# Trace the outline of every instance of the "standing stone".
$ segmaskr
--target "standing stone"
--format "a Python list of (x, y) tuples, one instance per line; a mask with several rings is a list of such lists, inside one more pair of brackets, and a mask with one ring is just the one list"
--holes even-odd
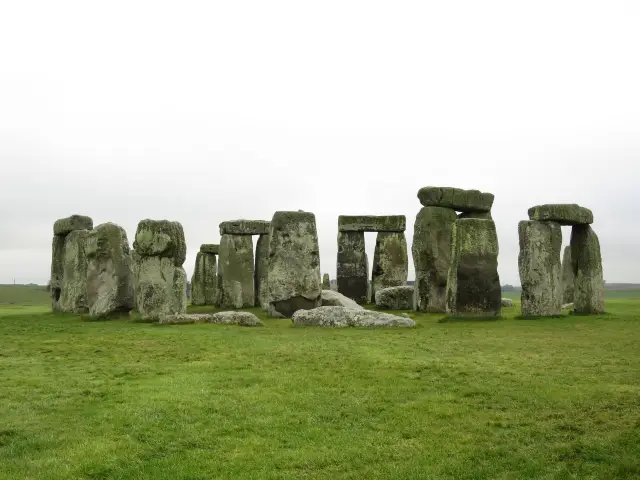
[(223, 234), (220, 241), (219, 272), (221, 279), (220, 292), (220, 308), (240, 308), (253, 307), (255, 303), (254, 282), (254, 258), (252, 237), (248, 235), (241, 235)]
[(565, 247), (563, 256), (562, 267), (562, 278), (563, 300), (563, 304), (573, 303), (574, 299), (574, 290), (575, 286), (573, 268), (571, 260), (571, 245)]
[(365, 239), (364, 232), (359, 231), (339, 232), (338, 237), (337, 272), (337, 282), (338, 292), (355, 301), (359, 304), (366, 304), (368, 301), (368, 263), (365, 251)]
[(408, 274), (408, 259), (406, 239), (404, 232), (378, 232), (376, 239), (372, 272), (371, 291), (370, 299), (375, 299), (376, 291), (386, 288), (406, 285)]
[(325, 273), (323, 276), (322, 285), (322, 289), (325, 290), (330, 290), (330, 279), (329, 274)]
[(204, 292), (204, 271), (205, 255), (201, 252), (196, 253), (196, 258), (194, 272), (191, 279), (191, 287), (190, 296), (191, 304), (195, 306), (200, 306), (205, 305)]
[(309, 212), (278, 211), (274, 214), (271, 224), (269, 249), (268, 284), (269, 314), (275, 316), (280, 315), (291, 317), (296, 310), (307, 309), (312, 309), (320, 306), (322, 302), (321, 294), (319, 249), (315, 215)]
[(499, 249), (495, 224), (492, 220), (476, 219), (458, 219), (454, 224), (452, 232), (451, 251), (451, 262), (447, 285), (447, 314), (463, 316), (496, 316), (500, 314), (501, 308), (501, 289), (497, 266), (497, 261)]
[(574, 295), (574, 311), (578, 313), (591, 314), (604, 313), (604, 281), (599, 240), (596, 234), (589, 225), (577, 225), (572, 227), (571, 240), (571, 257), (575, 280)]
[(437, 207), (422, 207), (417, 215), (415, 223), (412, 250), (416, 278), (414, 292), (414, 307), (417, 311), (437, 313), (444, 313), (446, 309), (446, 294), (448, 274), (451, 258), (451, 240), (453, 226), (457, 218), (455, 211), (449, 208)]
[(64, 282), (59, 301), (59, 305), (60, 311), (76, 313), (86, 313), (88, 308), (87, 301), (87, 258), (86, 246), (87, 240), (90, 230), (76, 230), (71, 232), (65, 237), (64, 248), (63, 273)]
[(266, 310), (269, 302), (268, 297), (268, 275), (269, 245), (270, 241), (268, 233), (259, 236), (256, 244), (255, 273), (255, 305), (261, 307)]
[(195, 306), (208, 305), (216, 305), (218, 300), (217, 263), (216, 256), (219, 250), (218, 245), (208, 244), (203, 244), (196, 256), (194, 272), (191, 281), (191, 304)]
[(132, 310), (134, 294), (133, 270), (128, 241), (125, 229), (113, 223), (106, 223), (98, 226), (89, 233), (86, 247), (88, 260), (87, 279), (87, 298), (89, 313), (92, 317), (106, 317), (120, 313), (127, 313)]
[(136, 291), (136, 286), (138, 283), (139, 274), (141, 258), (139, 254), (133, 249), (130, 249), (130, 253), (132, 268), (132, 274), (133, 296), (133, 306), (132, 310), (136, 310), (137, 306)]
[(552, 316), (561, 314), (562, 299), (560, 254), (562, 243), (562, 234), (561, 227), (557, 222), (520, 221), (518, 227), (520, 251), (518, 261), (520, 278), (522, 287), (521, 300), (521, 310), (523, 316)]

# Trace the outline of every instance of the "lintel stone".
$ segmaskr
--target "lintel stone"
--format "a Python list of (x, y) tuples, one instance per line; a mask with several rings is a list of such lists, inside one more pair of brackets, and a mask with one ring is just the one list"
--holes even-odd
[(404, 232), (406, 228), (406, 217), (402, 215), (374, 216), (370, 215), (353, 216), (347, 215), (341, 215), (338, 219), (338, 230), (341, 232)]
[(493, 193), (481, 192), (478, 190), (467, 190), (450, 187), (438, 187), (428, 186), (420, 189), (417, 195), (420, 202), (423, 206), (436, 206), (453, 209), (462, 212), (490, 212), (494, 201), (494, 197)]
[(234, 220), (222, 222), (219, 226), (221, 235), (227, 234), (234, 235), (265, 235), (269, 234), (270, 222), (262, 220), (244, 220)]
[(202, 244), (200, 248), (200, 252), (202, 253), (213, 254), (219, 254), (219, 244)]
[(591, 210), (576, 204), (546, 204), (532, 207), (528, 210), (528, 215), (531, 220), (546, 221), (552, 221), (566, 226), (593, 224), (593, 214)]

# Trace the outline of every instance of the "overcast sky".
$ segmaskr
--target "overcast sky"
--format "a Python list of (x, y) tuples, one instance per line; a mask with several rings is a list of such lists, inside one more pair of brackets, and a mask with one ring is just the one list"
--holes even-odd
[[(218, 223), (235, 218), (270, 219), (275, 210), (306, 210), (316, 213), (322, 270), (335, 278), (337, 218), (341, 214), (405, 214), (410, 245), (415, 215), (421, 207), (415, 193), (425, 185), (482, 189), (496, 194), (493, 212), (500, 240), (499, 271), (502, 283), (519, 283), (517, 225), (532, 204), (574, 202), (593, 209), (607, 282), (640, 281), (640, 188), (640, 1), (545, 1), (286, 1), (22, 1), (2, 2), (0, 20), (0, 283), (46, 283), (50, 273), (52, 225), (55, 219), (77, 213), (92, 216), (96, 225), (110, 220), (125, 227), (132, 244), (137, 222), (144, 218), (179, 220), (184, 225), (189, 251), (185, 267), (190, 277), (199, 244), (219, 242)], [(376, 234), (367, 234), (367, 248), (372, 261)]]

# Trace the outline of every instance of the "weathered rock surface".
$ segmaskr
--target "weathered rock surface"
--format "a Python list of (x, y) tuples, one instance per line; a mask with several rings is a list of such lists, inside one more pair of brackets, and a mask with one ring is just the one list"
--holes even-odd
[(580, 225), (572, 227), (571, 240), (571, 255), (574, 277), (574, 309), (575, 313), (596, 314), (604, 313), (604, 282), (599, 239), (591, 227), (587, 225)]
[(337, 327), (412, 327), (416, 324), (412, 319), (375, 311), (350, 309), (345, 307), (327, 306), (323, 306), (310, 310), (300, 310), (294, 313), (292, 320), (295, 325), (306, 326)]
[(373, 216), (369, 215), (353, 216), (341, 215), (338, 219), (338, 228), (339, 232), (404, 232), (406, 229), (406, 217), (403, 215), (381, 216)]
[(397, 310), (406, 310), (413, 309), (414, 299), (414, 286), (397, 286), (382, 289), (377, 291), (375, 295), (375, 303), (378, 308)]
[(139, 254), (133, 249), (130, 249), (130, 253), (132, 269), (132, 274), (133, 296), (133, 310), (137, 310), (136, 287), (138, 283), (139, 273), (141, 258)]
[(511, 299), (507, 298), (502, 298), (501, 301), (501, 306), (504, 307), (511, 307), (513, 306), (513, 302)]
[(364, 308), (360, 305), (351, 299), (343, 295), (338, 292), (330, 290), (322, 290), (322, 306), (339, 306), (352, 309), (363, 310)]
[(219, 244), (202, 244), (200, 248), (200, 252), (203, 253), (219, 255)]
[(325, 273), (323, 276), (322, 285), (322, 289), (325, 290), (330, 290), (331, 288), (330, 283), (330, 279), (329, 274)]
[(522, 316), (553, 316), (560, 314), (562, 302), (561, 273), (561, 263), (560, 256), (562, 244), (562, 233), (560, 225), (556, 222), (520, 221), (518, 227), (520, 251), (518, 261), (520, 278), (522, 287), (521, 300)]
[(379, 232), (377, 235), (373, 262), (370, 298), (375, 299), (376, 292), (381, 289), (389, 287), (393, 287), (406, 285), (408, 274), (408, 259), (406, 238), (404, 232)]
[(55, 236), (65, 236), (76, 230), (91, 230), (93, 227), (93, 221), (89, 216), (73, 215), (69, 217), (56, 220), (53, 228)]
[(474, 219), (458, 219), (454, 224), (452, 232), (451, 259), (447, 287), (447, 314), (459, 316), (496, 316), (500, 314), (501, 308), (501, 289), (497, 267), (497, 261), (499, 249), (495, 224), (492, 220)]
[(63, 280), (59, 302), (59, 311), (73, 313), (84, 313), (88, 311), (87, 296), (87, 267), (88, 263), (86, 249), (87, 238), (91, 230), (75, 230), (66, 235), (64, 242), (63, 274), (62, 276)]
[(457, 218), (455, 211), (449, 208), (435, 207), (423, 207), (416, 216), (412, 248), (412, 253), (416, 277), (414, 287), (414, 307), (417, 311), (437, 313), (444, 313), (446, 309), (446, 292), (448, 273), (451, 261), (451, 240), (453, 225)]
[(259, 236), (256, 246), (255, 265), (255, 305), (267, 310), (269, 301), (268, 296), (268, 275), (269, 249), (270, 239), (268, 234)]
[(88, 261), (86, 284), (87, 300), (90, 316), (95, 317), (108, 317), (115, 314), (127, 313), (132, 310), (134, 303), (134, 280), (133, 269), (127, 235), (123, 228), (113, 223), (105, 223), (98, 226), (89, 233), (86, 244), (86, 250)]
[(202, 247), (201, 251), (197, 253), (194, 271), (191, 281), (191, 304), (196, 306), (201, 305), (216, 305), (218, 300), (217, 269), (217, 258), (215, 254), (202, 252)]
[(574, 304), (575, 303), (571, 302), (562, 305), (562, 310), (568, 310), (566, 309), (573, 310), (574, 308)]
[(222, 222), (219, 226), (221, 235), (268, 235), (269, 233), (270, 226), (268, 221), (258, 220), (234, 220)]
[(50, 289), (52, 304), (52, 310), (56, 312), (62, 311), (60, 304), (60, 298), (62, 294), (62, 289), (64, 274), (64, 255), (65, 236), (54, 236), (52, 243), (52, 257), (51, 270)]
[(576, 204), (546, 204), (532, 207), (528, 210), (529, 218), (532, 220), (557, 222), (561, 225), (570, 225), (593, 224), (593, 214), (591, 210)]
[(204, 323), (210, 323), (232, 325), (247, 326), (251, 327), (256, 326), (263, 326), (259, 318), (250, 312), (234, 311), (226, 311), (224, 312), (197, 314), (181, 314), (169, 315), (159, 319), (159, 323), (166, 324), (181, 324)]
[(146, 219), (139, 222), (133, 246), (141, 257), (153, 257), (174, 258), (174, 266), (182, 266), (186, 258), (186, 245), (184, 233), (182, 225), (178, 222), (165, 220), (154, 220)]
[(253, 242), (251, 236), (223, 234), (220, 241), (220, 249), (218, 270), (221, 282), (219, 291), (220, 299), (219, 305), (223, 308), (240, 308), (253, 307), (255, 303), (254, 264)]
[(494, 195), (490, 193), (484, 193), (477, 190), (467, 190), (449, 187), (424, 187), (419, 190), (418, 195), (421, 204), (426, 207), (434, 206), (446, 208), (464, 212), (486, 212), (490, 211), (494, 200)]
[(302, 309), (311, 309), (321, 305), (320, 260), (315, 214), (308, 212), (277, 211), (274, 215), (271, 222), (269, 252), (268, 287), (268, 295), (270, 310), (289, 318), (296, 311)]
[(486, 219), (489, 220), (493, 220), (492, 216), (490, 211), (486, 212), (463, 212), (458, 215), (458, 218), (462, 219), (465, 218)]
[(368, 291), (369, 276), (368, 273), (368, 261), (365, 249), (365, 241), (364, 232), (338, 232), (338, 239), (337, 268), (337, 288), (340, 293), (360, 304), (366, 304), (369, 298)]
[(190, 300), (192, 305), (197, 306), (205, 305), (204, 296), (204, 281), (203, 277), (204, 269), (204, 255), (199, 251), (196, 256), (194, 271), (191, 280)]
[(571, 246), (566, 246), (564, 251), (562, 265), (562, 278), (563, 300), (564, 304), (573, 303), (574, 299), (574, 290), (575, 286), (573, 268), (571, 258)]

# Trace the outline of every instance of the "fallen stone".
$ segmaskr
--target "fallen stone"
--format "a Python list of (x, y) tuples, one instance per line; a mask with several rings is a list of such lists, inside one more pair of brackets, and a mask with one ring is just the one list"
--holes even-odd
[(309, 310), (302, 310), (296, 311), (293, 315), (292, 320), (295, 325), (304, 326), (339, 327), (412, 327), (416, 325), (412, 319), (408, 318), (375, 311), (350, 309), (345, 307), (329, 306), (324, 306)]
[(53, 228), (55, 236), (65, 236), (76, 230), (91, 230), (93, 227), (93, 221), (89, 216), (73, 215), (69, 217), (56, 220)]
[(215, 254), (215, 255), (219, 254), (219, 244), (202, 244), (200, 248), (200, 253)]
[(254, 261), (253, 242), (251, 236), (223, 234), (220, 241), (220, 247), (218, 271), (221, 281), (219, 293), (220, 297), (219, 306), (223, 308), (246, 308), (255, 306)]
[(339, 232), (404, 232), (406, 228), (406, 218), (404, 215), (382, 216), (373, 216), (369, 215), (355, 216), (340, 215), (338, 219), (338, 228)]
[(330, 279), (329, 274), (325, 273), (323, 276), (322, 285), (322, 289), (325, 290), (330, 290), (331, 288)]
[(511, 307), (513, 306), (513, 302), (511, 299), (507, 298), (502, 298), (501, 301), (501, 306), (504, 307)]
[(395, 287), (389, 287), (377, 291), (375, 295), (375, 301), (376, 307), (383, 309), (402, 310), (406, 310), (413, 309), (414, 297), (414, 286), (397, 286)]
[(259, 236), (256, 246), (255, 265), (255, 284), (254, 288), (255, 292), (255, 305), (267, 310), (269, 301), (268, 296), (268, 277), (269, 247), (270, 240), (268, 234)]
[(365, 249), (365, 241), (364, 232), (338, 232), (338, 239), (337, 268), (337, 291), (361, 305), (368, 303), (369, 294), (368, 293), (368, 261)]
[(376, 239), (372, 274), (370, 298), (375, 299), (376, 291), (389, 287), (393, 287), (406, 285), (408, 274), (408, 262), (407, 245), (404, 232), (378, 232)]
[(165, 220), (154, 220), (146, 219), (139, 222), (136, 233), (134, 244), (134, 248), (141, 257), (154, 257), (173, 258), (175, 266), (182, 266), (186, 258), (186, 245), (184, 233), (182, 225), (178, 222)]
[(270, 225), (268, 221), (258, 220), (233, 220), (223, 222), (219, 224), (220, 231), (220, 235), (268, 235), (269, 233)]
[(88, 308), (87, 301), (87, 265), (88, 265), (86, 248), (87, 240), (90, 230), (74, 230), (64, 237), (63, 279), (60, 293), (58, 311), (78, 314), (87, 312)]
[(198, 314), (181, 314), (169, 315), (159, 319), (159, 323), (164, 324), (182, 324), (209, 323), (231, 325), (247, 326), (251, 327), (263, 325), (256, 315), (249, 312), (233, 311), (227, 311), (223, 312)]
[(563, 300), (564, 304), (573, 303), (574, 299), (574, 291), (575, 285), (573, 269), (571, 258), (571, 246), (566, 246), (564, 251), (562, 265), (562, 278)]
[(547, 204), (531, 207), (528, 211), (529, 218), (532, 220), (557, 222), (561, 225), (570, 225), (593, 224), (593, 214), (591, 210), (576, 204)]
[(575, 313), (592, 314), (599, 314), (604, 312), (604, 282), (599, 239), (591, 227), (587, 225), (577, 225), (572, 228), (571, 239), (571, 255), (574, 277), (574, 309)]
[(418, 198), (423, 206), (428, 207), (434, 206), (446, 208), (450, 208), (457, 211), (466, 212), (486, 212), (490, 211), (494, 200), (494, 195), (490, 193), (484, 193), (477, 190), (467, 190), (449, 187), (422, 187), (418, 193)]
[(322, 306), (339, 306), (352, 309), (363, 310), (364, 308), (353, 300), (343, 295), (338, 292), (330, 290), (322, 290)]

